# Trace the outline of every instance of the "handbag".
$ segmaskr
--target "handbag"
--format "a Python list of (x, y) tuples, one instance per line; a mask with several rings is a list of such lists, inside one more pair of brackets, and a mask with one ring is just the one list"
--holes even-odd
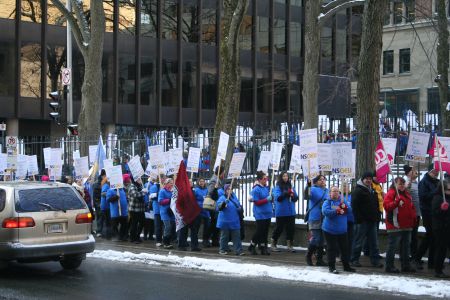
[(209, 196), (205, 196), (204, 199), (203, 205), (203, 209), (211, 211), (215, 211), (216, 209), (216, 201), (214, 200)]
[(308, 208), (307, 210), (304, 218), (304, 222), (307, 223), (309, 219), (310, 211), (315, 208), (318, 204), (323, 202), (323, 199), (326, 193), (326, 189), (323, 193), (323, 194), (320, 201), (316, 202), (310, 209)]

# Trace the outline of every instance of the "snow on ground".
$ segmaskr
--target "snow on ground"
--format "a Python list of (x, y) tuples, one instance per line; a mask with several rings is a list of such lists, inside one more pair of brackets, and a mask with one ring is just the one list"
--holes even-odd
[(399, 276), (381, 275), (366, 275), (350, 273), (342, 273), (338, 275), (331, 274), (325, 269), (321, 269), (310, 267), (300, 267), (272, 266), (261, 264), (245, 263), (241, 260), (228, 259), (216, 259), (193, 257), (181, 257), (170, 253), (166, 255), (146, 253), (135, 254), (127, 251), (123, 252), (111, 250), (96, 250), (92, 253), (88, 254), (88, 257), (97, 258), (113, 261), (128, 262), (151, 265), (168, 265), (179, 268), (207, 271), (234, 276), (245, 277), (245, 276), (262, 277), (320, 284), (329, 284), (341, 286), (375, 290), (387, 292), (403, 293), (413, 295), (424, 295), (443, 298), (450, 298), (450, 286), (448, 281), (442, 280), (432, 280)]

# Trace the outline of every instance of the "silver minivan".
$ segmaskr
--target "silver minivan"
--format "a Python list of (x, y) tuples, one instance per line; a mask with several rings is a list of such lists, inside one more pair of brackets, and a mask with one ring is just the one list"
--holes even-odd
[(85, 202), (74, 188), (66, 184), (55, 183), (23, 182), (0, 182), (0, 266), (6, 266), (8, 261), (27, 262), (59, 261), (63, 269), (76, 269), (86, 257), (86, 253), (94, 251), (95, 245), (95, 240), (91, 233), (92, 229), (92, 216)]

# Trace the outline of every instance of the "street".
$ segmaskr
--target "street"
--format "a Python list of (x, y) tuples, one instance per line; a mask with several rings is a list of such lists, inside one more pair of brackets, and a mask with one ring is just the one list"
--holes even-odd
[(380, 300), (391, 299), (426, 299), (426, 297), (402, 296), (357, 289), (293, 282), (263, 278), (225, 277), (204, 272), (176, 269), (165, 266), (152, 266), (129, 263), (112, 262), (100, 259), (88, 258), (81, 266), (79, 270), (73, 271), (63, 271), (58, 263), (20, 264), (12, 263), (7, 270), (0, 272), (0, 299), (171, 299), (318, 299), (349, 300), (363, 297), (367, 300), (374, 299)]

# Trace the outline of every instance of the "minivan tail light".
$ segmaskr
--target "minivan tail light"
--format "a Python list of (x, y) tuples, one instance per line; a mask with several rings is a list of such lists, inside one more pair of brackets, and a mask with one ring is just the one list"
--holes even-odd
[(3, 221), (2, 226), (4, 228), (21, 228), (34, 227), (35, 225), (34, 219), (30, 217), (19, 217), (15, 218), (8, 218)]
[(89, 211), (89, 213), (85, 213), (79, 214), (76, 216), (76, 223), (79, 224), (88, 223), (92, 223), (92, 215)]

